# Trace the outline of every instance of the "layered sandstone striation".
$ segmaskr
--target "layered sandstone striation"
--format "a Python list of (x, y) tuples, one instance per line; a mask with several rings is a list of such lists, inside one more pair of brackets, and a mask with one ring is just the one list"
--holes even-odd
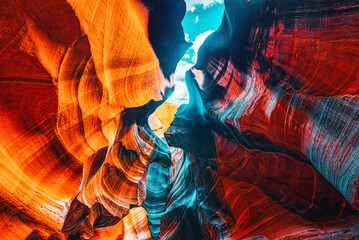
[(185, 40), (181, 22), (187, 9), (184, 0), (108, 0), (102, 1), (60, 0), (6, 1), (0, 2), (0, 188), (0, 239), (359, 239), (359, 184), (358, 134), (359, 120), (357, 54), (359, 47), (359, 5), (356, 1), (224, 0), (225, 8), (221, 27), (208, 37), (200, 49), (196, 65), (186, 73), (186, 82), (189, 93), (189, 103), (181, 106), (165, 103), (174, 88), (173, 76), (177, 63), (190, 45)]

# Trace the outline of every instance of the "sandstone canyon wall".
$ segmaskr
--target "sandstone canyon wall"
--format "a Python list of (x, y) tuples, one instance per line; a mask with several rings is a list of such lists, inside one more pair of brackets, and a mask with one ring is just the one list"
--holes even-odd
[(191, 44), (186, 42), (181, 22), (187, 9), (184, 0), (32, 0), (5, 0), (0, 2), (0, 203), (0, 239), (298, 239), (359, 239), (359, 97), (358, 51), (359, 47), (359, 3), (353, 0), (341, 1), (315, 0), (224, 0), (225, 10), (220, 28), (209, 36), (199, 50), (196, 65), (186, 72), (186, 83), (189, 93), (189, 103), (177, 106), (165, 102), (174, 90), (173, 74), (180, 59)]

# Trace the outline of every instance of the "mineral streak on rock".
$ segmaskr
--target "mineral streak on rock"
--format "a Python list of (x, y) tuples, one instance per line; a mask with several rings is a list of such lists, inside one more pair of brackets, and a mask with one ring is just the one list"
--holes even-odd
[(46, 239), (50, 240), (79, 239), (253, 239), (359, 239), (359, 97), (358, 51), (359, 47), (359, 2), (352, 0), (343, 1), (307, 0), (224, 0), (225, 9), (220, 27), (207, 38), (199, 50), (196, 65), (185, 73), (185, 80), (189, 94), (189, 103), (179, 106), (165, 102), (174, 89), (174, 72), (179, 61), (191, 44), (186, 42), (181, 22), (185, 15), (186, 5), (185, 0), (32, 0), (2, 0), (0, 4), (0, 165), (0, 239)]

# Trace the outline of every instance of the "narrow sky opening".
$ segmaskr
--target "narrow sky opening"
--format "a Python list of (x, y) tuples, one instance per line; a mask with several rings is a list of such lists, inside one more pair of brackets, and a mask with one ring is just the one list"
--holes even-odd
[(179, 105), (188, 103), (188, 91), (185, 82), (185, 72), (189, 69), (196, 63), (198, 50), (206, 38), (220, 26), (224, 10), (223, 0), (186, 0), (186, 7), (187, 11), (183, 20), (182, 25), (184, 29), (185, 35), (187, 41), (193, 43), (193, 44), (187, 51), (178, 64), (174, 75), (175, 91), (167, 101), (167, 102)]

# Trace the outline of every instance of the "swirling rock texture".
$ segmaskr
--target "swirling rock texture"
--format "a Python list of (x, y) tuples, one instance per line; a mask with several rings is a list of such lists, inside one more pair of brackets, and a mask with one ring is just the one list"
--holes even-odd
[(181, 24), (186, 8), (184, 0), (66, 0), (5, 0), (0, 2), (0, 165), (0, 188), (1, 208), (0, 239), (267, 239), (359, 239), (359, 139), (359, 84), (357, 66), (359, 43), (359, 5), (358, 1), (290, 0), (224, 0), (225, 10), (220, 28), (208, 37), (200, 49), (196, 65), (186, 73), (186, 82), (189, 93), (189, 104), (178, 106), (164, 102), (174, 90), (173, 76), (177, 63), (190, 45), (185, 40)]

